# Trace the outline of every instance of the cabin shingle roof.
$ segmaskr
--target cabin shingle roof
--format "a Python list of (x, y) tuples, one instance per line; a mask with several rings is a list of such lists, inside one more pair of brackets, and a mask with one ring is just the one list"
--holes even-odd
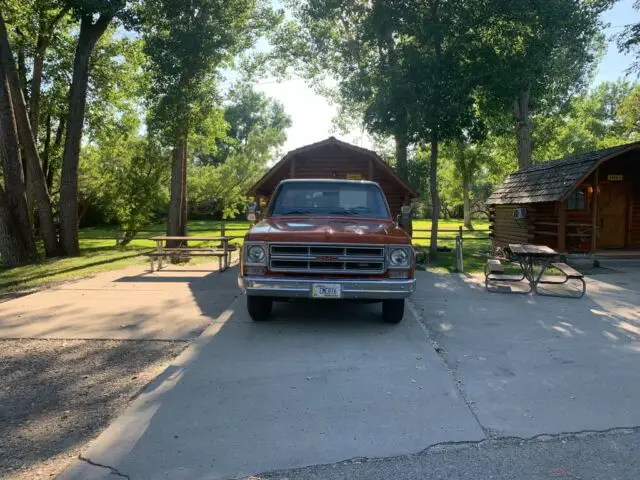
[(640, 147), (640, 142), (612, 147), (598, 151), (585, 153), (557, 160), (537, 164), (511, 174), (497, 187), (487, 201), (487, 205), (514, 204), (523, 204), (560, 201), (585, 177), (596, 168), (600, 161)]

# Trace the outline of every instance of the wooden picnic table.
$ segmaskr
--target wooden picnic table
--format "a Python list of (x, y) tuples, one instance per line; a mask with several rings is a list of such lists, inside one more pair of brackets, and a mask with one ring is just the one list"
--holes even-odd
[[(557, 251), (545, 245), (521, 244), (509, 244), (509, 249), (516, 258), (522, 269), (524, 277), (529, 281), (532, 291), (536, 287), (545, 272), (558, 257), (559, 255)], [(540, 266), (540, 271), (536, 276), (535, 269), (536, 264)]]
[[(566, 264), (558, 261), (559, 253), (550, 247), (543, 245), (521, 244), (509, 244), (508, 250), (512, 253), (508, 261), (512, 263), (518, 263), (522, 272), (522, 276), (504, 275), (504, 268), (498, 259), (489, 259), (485, 271), (485, 285), (488, 291), (490, 282), (519, 282), (527, 280), (529, 287), (528, 291), (511, 291), (507, 293), (522, 293), (527, 294), (534, 291), (540, 295), (581, 298), (586, 293), (586, 285), (583, 274)], [(581, 288), (576, 293), (568, 294), (562, 294), (542, 291), (537, 288), (539, 284), (559, 285), (569, 283), (576, 284)], [(552, 277), (543, 279), (544, 272), (551, 267), (559, 271), (563, 278), (558, 281)], [(536, 265), (539, 270), (536, 272)]]
[[(223, 253), (222, 251), (224, 266), (220, 268), (224, 270), (228, 269), (230, 261), (229, 260), (229, 254), (231, 253), (229, 249), (229, 241), (230, 241), (238, 237), (230, 236), (175, 236), (162, 235), (151, 237), (151, 240), (156, 241), (156, 251), (154, 255), (159, 257), (159, 270), (162, 266), (162, 261), (163, 255), (166, 251), (168, 257), (172, 253), (180, 253), (181, 251), (187, 254), (194, 251), (194, 249), (189, 247), (170, 247), (172, 248), (163, 247), (163, 243), (170, 241), (184, 242), (188, 241), (205, 242), (221, 242)], [(152, 264), (152, 271), (153, 269), (153, 262)]]

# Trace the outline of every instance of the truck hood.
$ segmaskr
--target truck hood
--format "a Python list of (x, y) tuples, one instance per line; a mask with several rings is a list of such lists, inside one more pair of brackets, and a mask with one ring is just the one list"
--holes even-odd
[(245, 239), (251, 241), (286, 242), (314, 242), (347, 243), (391, 244), (410, 244), (411, 240), (407, 233), (390, 220), (330, 216), (332, 217), (301, 217), (287, 216), (285, 217), (271, 217), (263, 220), (251, 228)]

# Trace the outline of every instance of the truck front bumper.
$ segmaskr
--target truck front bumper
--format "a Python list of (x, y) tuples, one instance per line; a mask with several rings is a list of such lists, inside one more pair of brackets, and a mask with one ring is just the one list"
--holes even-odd
[(313, 298), (313, 285), (321, 283), (326, 284), (340, 284), (341, 299), (360, 299), (373, 300), (400, 299), (408, 297), (415, 291), (416, 279), (394, 280), (389, 279), (373, 280), (333, 279), (327, 280), (319, 279), (315, 280), (305, 279), (257, 277), (238, 277), (238, 286), (249, 295), (288, 298)]

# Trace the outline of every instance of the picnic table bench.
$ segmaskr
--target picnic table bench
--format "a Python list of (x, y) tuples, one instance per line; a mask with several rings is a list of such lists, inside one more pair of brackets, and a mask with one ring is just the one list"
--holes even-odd
[[(485, 286), (488, 291), (494, 291), (489, 287), (493, 284), (504, 282), (521, 282), (526, 280), (528, 284), (528, 290), (514, 291), (509, 289), (508, 293), (528, 294), (533, 291), (541, 295), (563, 297), (574, 297), (581, 298), (586, 292), (586, 284), (584, 280), (584, 275), (565, 263), (556, 261), (560, 254), (546, 245), (510, 244), (508, 250), (511, 254), (511, 258), (505, 259), (509, 263), (518, 265), (521, 273), (520, 275), (506, 275), (502, 262), (498, 259), (489, 259), (485, 268)], [(579, 295), (569, 294), (553, 293), (538, 289), (538, 285), (542, 284), (561, 285), (570, 282), (579, 283)], [(543, 276), (549, 268), (553, 268), (561, 273), (563, 280), (554, 280)]]
[[(226, 270), (229, 266), (232, 252), (238, 248), (228, 242), (238, 237), (228, 236), (166, 236), (157, 236), (150, 238), (156, 242), (156, 251), (147, 253), (150, 260), (151, 271), (154, 272), (154, 262), (157, 258), (158, 266), (159, 271), (162, 267), (163, 260), (167, 258), (188, 258), (196, 256), (208, 256), (217, 257), (220, 271)], [(193, 247), (181, 245), (187, 241), (204, 242), (218, 242), (221, 246), (201, 247)], [(166, 247), (166, 242), (180, 242), (177, 247)]]

